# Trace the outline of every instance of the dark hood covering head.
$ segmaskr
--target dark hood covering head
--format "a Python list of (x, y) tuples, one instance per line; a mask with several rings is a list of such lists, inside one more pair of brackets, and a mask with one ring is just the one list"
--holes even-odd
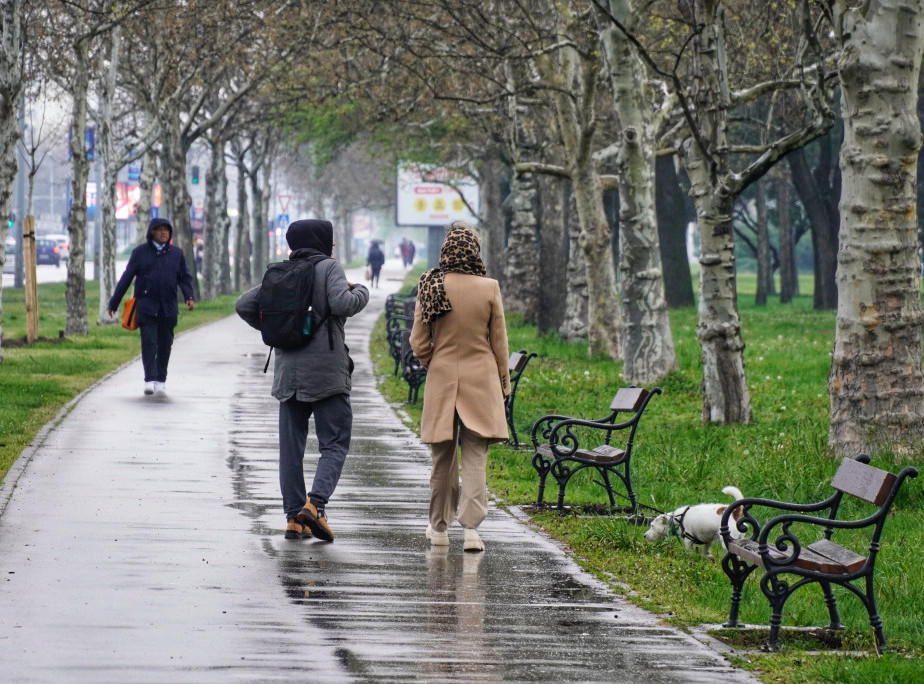
[(289, 248), (293, 251), (306, 248), (316, 250), (328, 256), (332, 256), (333, 242), (333, 229), (331, 221), (316, 219), (297, 220), (290, 224), (286, 234), (286, 238)]
[(155, 218), (150, 221), (147, 232), (147, 240), (149, 241), (153, 240), (152, 230), (160, 226), (166, 226), (168, 229), (171, 241), (173, 234), (173, 227), (169, 220), (162, 218)]

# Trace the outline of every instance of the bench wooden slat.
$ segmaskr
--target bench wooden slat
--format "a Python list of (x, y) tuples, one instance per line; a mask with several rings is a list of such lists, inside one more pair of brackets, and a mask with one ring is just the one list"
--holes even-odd
[[(807, 547), (803, 547), (798, 558), (793, 565), (799, 568), (811, 571), (832, 574), (846, 574), (855, 572), (861, 568), (867, 559), (833, 542), (824, 539), (815, 542)], [(730, 544), (728, 550), (746, 562), (765, 568), (763, 559), (759, 552), (759, 546), (756, 541), (748, 539), (739, 539)], [(774, 558), (783, 562), (789, 555), (769, 545), (767, 554)]]
[(622, 388), (618, 390), (610, 406), (610, 411), (618, 411), (635, 413), (640, 409), (648, 395), (648, 391), (643, 388), (631, 387), (629, 388)]
[[(581, 460), (602, 463), (615, 463), (621, 460), (625, 455), (625, 450), (607, 445), (602, 445), (591, 450), (578, 449), (570, 458), (573, 460)], [(537, 447), (536, 451), (540, 454), (550, 459), (554, 459), (555, 455), (550, 445), (545, 444)]]
[(844, 458), (841, 463), (831, 483), (835, 489), (854, 496), (880, 507), (891, 491), (897, 476), (893, 474), (849, 458)]

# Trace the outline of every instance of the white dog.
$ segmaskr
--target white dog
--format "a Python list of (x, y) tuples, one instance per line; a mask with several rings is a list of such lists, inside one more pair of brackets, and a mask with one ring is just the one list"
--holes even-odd
[[(680, 507), (670, 513), (661, 514), (654, 518), (644, 536), (647, 541), (654, 541), (665, 538), (672, 534), (682, 538), (687, 549), (691, 549), (694, 545), (701, 545), (705, 556), (712, 559), (711, 546), (718, 541), (724, 545), (720, 535), (721, 518), (727, 507), (723, 504), (711, 504), (707, 503)], [(744, 498), (739, 489), (733, 486), (727, 486), (721, 491), (736, 500)], [(730, 523), (730, 534), (738, 539), (742, 534)], [(736, 509), (734, 516), (735, 521), (741, 516), (742, 509)]]

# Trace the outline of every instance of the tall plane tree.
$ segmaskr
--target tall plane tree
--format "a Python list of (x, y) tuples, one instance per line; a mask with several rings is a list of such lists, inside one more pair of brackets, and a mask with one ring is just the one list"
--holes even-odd
[(917, 161), (922, 139), (917, 110), (917, 88), (924, 45), (924, 0), (883, 0), (858, 4), (835, 0), (829, 2), (832, 24), (841, 48), (840, 70), (844, 135), (840, 158), (843, 186), (840, 207), (841, 224), (837, 274), (838, 296), (836, 336), (828, 385), (831, 405), (829, 444), (836, 455), (848, 455), (888, 446), (898, 453), (920, 452), (924, 435), (924, 381), (922, 377), (922, 328), (916, 210)]

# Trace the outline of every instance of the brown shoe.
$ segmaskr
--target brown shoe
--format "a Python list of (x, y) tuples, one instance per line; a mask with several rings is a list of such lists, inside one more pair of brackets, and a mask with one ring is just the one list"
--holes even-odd
[(288, 519), (285, 535), (285, 539), (303, 539), (310, 538), (312, 535), (310, 529), (292, 517), (291, 519)]
[(302, 510), (298, 513), (297, 517), (298, 521), (310, 528), (311, 533), (317, 538), (327, 542), (334, 542), (334, 535), (327, 523), (326, 517), (323, 508), (319, 511), (309, 498)]

